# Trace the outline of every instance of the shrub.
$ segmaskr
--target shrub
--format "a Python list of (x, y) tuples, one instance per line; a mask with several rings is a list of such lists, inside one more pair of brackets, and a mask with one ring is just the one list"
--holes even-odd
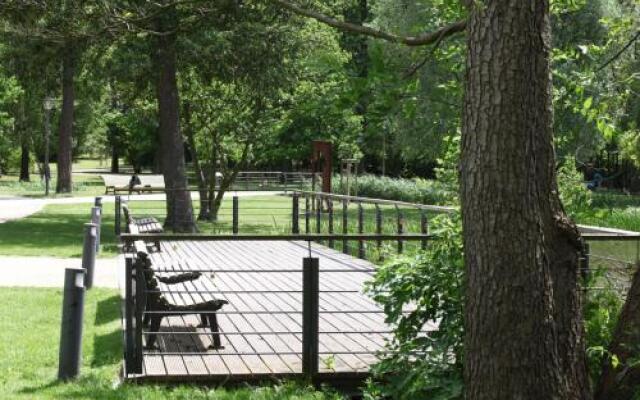
[[(369, 398), (386, 397), (397, 399), (462, 399), (463, 329), (463, 277), (464, 267), (462, 241), (461, 220), (458, 213), (450, 215), (440, 215), (432, 220), (432, 232), (438, 237), (427, 250), (409, 258), (400, 258), (381, 267), (367, 287), (367, 291), (385, 309), (386, 321), (393, 327), (393, 338), (386, 344), (390, 354), (372, 369), (374, 379), (368, 387)], [(436, 330), (426, 334), (421, 331), (435, 321), (439, 322)], [(415, 311), (406, 314), (402, 311), (409, 306), (415, 306)]]
[[(357, 196), (400, 201), (424, 204), (446, 204), (451, 196), (446, 186), (437, 181), (418, 178), (411, 179), (395, 178), (365, 174), (358, 177), (357, 192)], [(335, 193), (346, 193), (346, 182), (341, 186), (339, 176), (334, 176), (332, 180), (332, 191)], [(354, 194), (355, 189), (352, 183), (351, 193)]]
[(568, 157), (558, 171), (557, 179), (560, 197), (564, 207), (569, 216), (574, 217), (581, 213), (588, 212), (591, 207), (591, 192), (586, 188), (582, 174), (575, 169), (575, 158)]

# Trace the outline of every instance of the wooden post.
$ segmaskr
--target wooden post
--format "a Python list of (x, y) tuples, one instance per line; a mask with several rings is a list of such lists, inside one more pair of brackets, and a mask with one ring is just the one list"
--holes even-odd
[[(344, 234), (348, 234), (348, 204), (349, 204), (347, 199), (342, 200), (342, 233)], [(348, 254), (349, 254), (350, 250), (349, 247), (349, 243), (346, 239), (342, 241), (343, 253)]]
[[(396, 204), (395, 209), (396, 207), (397, 221), (397, 231), (398, 235), (400, 235), (404, 233), (404, 224), (403, 215), (398, 206)], [(398, 254), (402, 254), (403, 252), (403, 248), (404, 248), (402, 239), (398, 239)]]
[[(427, 235), (428, 233), (428, 220), (427, 215), (425, 210), (421, 210), (421, 233)], [(423, 251), (427, 249), (427, 241), (426, 239), (421, 242), (421, 248)]]
[(297, 193), (293, 193), (292, 200), (292, 233), (297, 234), (301, 233), (300, 232), (299, 225), (299, 194)]
[[(333, 209), (333, 200), (329, 198), (327, 199), (328, 211), (328, 231), (329, 235), (334, 233), (333, 216), (334, 218)], [(329, 242), (329, 246), (330, 248), (334, 248), (334, 240), (330, 238)]]
[(115, 199), (115, 234), (116, 236), (120, 236), (121, 232), (121, 196), (116, 194)]
[(313, 382), (317, 375), (319, 365), (319, 258), (303, 258), (303, 326), (302, 349), (303, 353), (302, 358), (302, 368), (304, 376), (308, 381)]
[(85, 270), (78, 268), (66, 268), (65, 273), (64, 290), (62, 312), (59, 354), (59, 359), (58, 380), (68, 380), (76, 378), (79, 374), (82, 357), (82, 343), (83, 317), (85, 290), (84, 284)]
[(85, 284), (87, 289), (92, 289), (93, 284), (96, 256), (96, 249), (97, 227), (94, 223), (90, 223), (85, 224), (82, 260), (82, 268), (86, 271)]
[[(364, 231), (364, 211), (361, 202), (358, 202), (358, 233), (362, 234)], [(366, 258), (365, 250), (364, 241), (362, 240), (358, 240), (358, 257), (362, 259)]]
[(238, 196), (233, 196), (232, 202), (233, 206), (232, 215), (232, 230), (234, 235), (237, 235), (239, 232), (239, 201)]

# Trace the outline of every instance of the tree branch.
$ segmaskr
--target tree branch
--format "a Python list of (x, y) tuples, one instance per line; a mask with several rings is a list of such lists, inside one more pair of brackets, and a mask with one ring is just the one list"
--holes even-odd
[(428, 32), (417, 36), (402, 36), (380, 30), (370, 27), (341, 21), (327, 15), (312, 10), (308, 10), (286, 0), (267, 0), (276, 5), (300, 15), (315, 19), (325, 24), (343, 31), (364, 35), (385, 40), (391, 42), (403, 44), (410, 46), (419, 46), (432, 44), (438, 42), (447, 37), (466, 30), (466, 20), (458, 21), (444, 26), (432, 32)]
[(612, 57), (595, 70), (598, 72), (604, 69), (618, 58), (629, 48), (630, 48), (633, 43), (640, 38), (640, 29), (629, 41), (627, 44)]

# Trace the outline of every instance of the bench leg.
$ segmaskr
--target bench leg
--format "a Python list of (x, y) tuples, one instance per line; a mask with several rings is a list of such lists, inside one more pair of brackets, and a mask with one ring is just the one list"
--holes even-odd
[(198, 326), (198, 327), (203, 328), (208, 326), (208, 318), (207, 314), (200, 314), (200, 323)]
[[(154, 315), (150, 317), (150, 332), (157, 332), (159, 331), (162, 319), (162, 316), (158, 315)], [(155, 343), (157, 338), (157, 334), (151, 334), (147, 335), (146, 342), (146, 349), (151, 349), (155, 348)]]
[(148, 327), (150, 322), (150, 318), (151, 318), (149, 314), (145, 314), (143, 318), (143, 327)]
[(212, 334), (213, 345), (209, 347), (216, 350), (223, 349), (225, 348), (221, 344), (221, 340), (219, 332), (219, 328), (217, 318), (217, 314), (213, 313), (208, 315), (209, 324)]

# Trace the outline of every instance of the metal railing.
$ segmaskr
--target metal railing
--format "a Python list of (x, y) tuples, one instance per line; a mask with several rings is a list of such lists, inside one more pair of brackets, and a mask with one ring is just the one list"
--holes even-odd
[[(363, 372), (384, 349), (384, 341), (392, 332), (384, 323), (384, 310), (367, 302), (362, 294), (361, 282), (376, 272), (372, 264), (356, 265), (335, 257), (337, 253), (312, 244), (318, 240), (355, 241), (361, 240), (424, 241), (434, 237), (421, 234), (318, 234), (264, 235), (122, 234), (121, 241), (128, 250), (126, 266), (125, 311), (126, 330), (125, 361), (127, 374), (142, 374), (145, 357), (179, 357), (182, 363), (193, 362), (187, 357), (204, 358), (214, 355), (222, 360), (233, 358), (251, 371), (250, 358), (259, 359), (262, 366), (249, 375), (301, 375), (314, 382), (326, 376), (335, 376), (346, 371), (327, 372), (327, 365), (337, 358), (350, 365), (353, 371)], [(173, 299), (186, 299), (191, 303), (213, 298), (228, 300), (228, 305), (217, 311), (148, 311), (142, 298), (152, 293)], [(140, 257), (144, 253), (153, 259), (153, 274), (173, 277), (183, 273), (200, 274), (198, 279), (182, 285), (162, 285), (150, 292), (142, 283), (145, 272)], [(279, 267), (279, 258), (265, 267), (262, 261), (246, 256), (246, 252), (259, 251), (258, 242), (289, 243), (289, 247), (275, 248), (283, 252), (280, 258), (290, 260)], [(199, 317), (188, 317), (193, 314), (216, 314), (223, 349), (207, 349), (211, 332), (194, 329)], [(167, 322), (161, 330), (150, 330), (143, 325), (144, 318), (155, 313), (167, 316)], [(233, 248), (228, 248), (229, 242), (242, 244), (244, 262), (232, 263)], [(143, 347), (150, 335), (163, 337), (159, 350), (148, 350)], [(234, 369), (217, 363), (209, 373), (221, 375)], [(149, 252), (146, 245), (160, 241), (162, 248)], [(200, 254), (205, 262), (197, 264), (195, 254)], [(222, 257), (234, 266), (226, 266), (218, 260)], [(296, 255), (285, 254), (298, 248)], [(292, 265), (292, 260), (298, 260), (297, 268)], [(344, 344), (337, 341), (336, 336), (343, 338)], [(262, 257), (269, 252), (264, 252), (255, 257)], [(279, 369), (271, 363), (286, 367)], [(325, 264), (321, 269), (320, 258)]]

